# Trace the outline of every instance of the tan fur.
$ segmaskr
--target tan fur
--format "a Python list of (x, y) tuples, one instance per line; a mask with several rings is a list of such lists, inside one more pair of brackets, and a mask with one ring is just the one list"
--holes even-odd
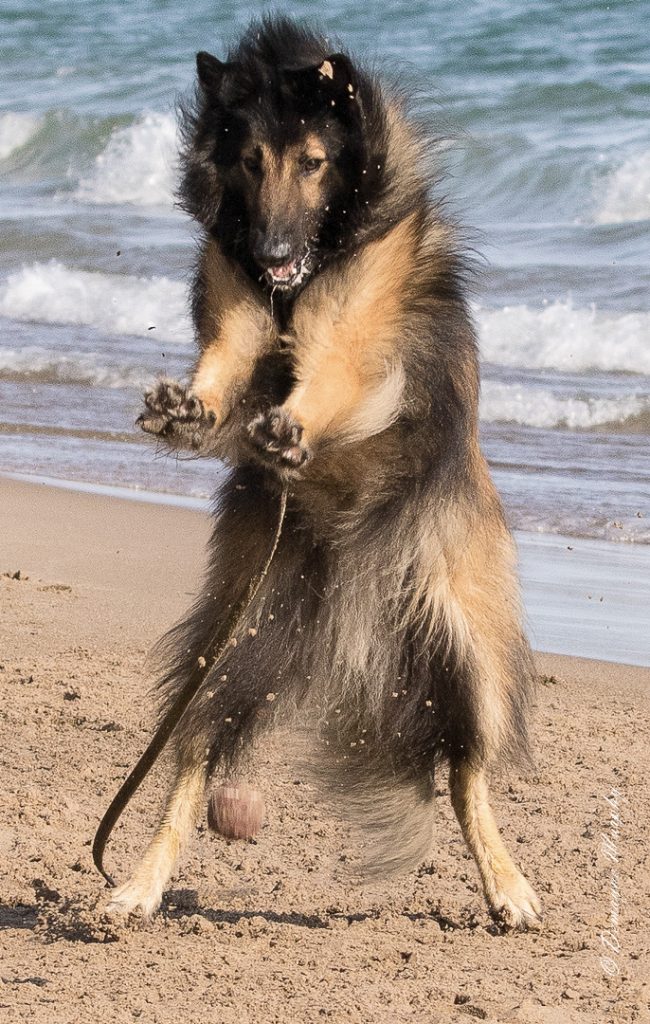
[(486, 756), (489, 761), (501, 752), (505, 735), (510, 724), (505, 714), (510, 680), (507, 658), (519, 639), (514, 632), (520, 616), (520, 600), (515, 571), (516, 554), (513, 541), (494, 503), (491, 484), (485, 466), (479, 466), (475, 472), (478, 494), (484, 493), (484, 500), (464, 509), (455, 505), (437, 512), (435, 531), (423, 517), (421, 544), (415, 576), (418, 583), (411, 598), (410, 613), (419, 616), (428, 639), (441, 644), (447, 653), (453, 647), (462, 657), (472, 651), (481, 683), (476, 699), (481, 701), (481, 726), (487, 746)]
[(151, 917), (160, 904), (161, 898), (174, 869), (181, 849), (186, 845), (200, 815), (207, 781), (206, 766), (204, 762), (184, 765), (179, 768), (173, 787), (169, 795), (161, 822), (135, 872), (126, 883), (114, 890), (107, 908), (109, 913), (126, 914), (132, 911), (139, 911), (145, 919)]
[(452, 803), (466, 842), (477, 863), (487, 902), (492, 912), (512, 928), (538, 927), (541, 913), (541, 906), (533, 890), (514, 864), (500, 836), (489, 802), (487, 785), (484, 773), (466, 764), (451, 767), (450, 774), (450, 790)]
[(510, 683), (507, 658), (519, 639), (513, 634), (513, 624), (519, 619), (512, 614), (513, 607), (519, 611), (519, 597), (513, 572), (514, 546), (506, 531), (489, 522), (476, 526), (452, 576), (452, 593), (458, 607), (462, 608), (468, 634), (471, 640), (481, 684), (477, 699), (481, 704), (481, 723), (488, 749), (488, 759), (495, 758), (500, 752), (510, 723), (506, 719), (506, 700)]
[[(328, 167), (326, 149), (320, 137), (313, 132), (307, 134), (296, 143), (285, 147), (281, 154), (263, 140), (251, 139), (242, 156), (255, 161), (259, 167), (254, 171), (248, 170), (244, 164), (241, 172), (245, 186), (247, 206), (254, 216), (262, 216), (265, 221), (281, 222), (285, 219), (292, 220), (298, 216), (308, 219), (310, 212), (319, 210), (323, 202), (323, 186)], [(317, 159), (323, 161), (317, 170), (309, 174), (303, 172), (303, 162), (307, 159)]]
[(224, 256), (216, 242), (210, 240), (203, 254), (200, 270), (206, 293), (205, 312), (198, 329), (198, 340), (201, 352), (192, 381), (192, 391), (215, 416), (217, 425), (225, 420), (238, 390), (249, 382), (255, 361), (275, 343), (277, 335), (270, 313), (241, 270)]
[[(335, 268), (318, 276), (297, 300), (293, 321), (296, 386), (284, 407), (303, 428), (307, 446), (326, 432), (369, 436), (385, 428), (396, 413), (401, 395), (399, 357), (394, 345), (402, 328), (405, 300), (409, 293), (408, 283), (414, 269), (413, 255), (416, 230), (415, 217), (410, 217), (399, 224), (383, 238), (368, 245), (341, 271)], [(378, 389), (384, 400), (390, 399), (392, 406), (377, 402)]]
[(367, 386), (363, 399), (356, 410), (352, 410), (344, 425), (339, 428), (341, 439), (349, 443), (366, 439), (387, 429), (395, 420), (400, 410), (405, 383), (403, 368), (400, 362), (391, 365), (386, 363), (384, 376), (375, 387)]
[(313, 132), (306, 135), (303, 143), (298, 147), (300, 151), (304, 153), (307, 157), (321, 159), (326, 159), (327, 153), (323, 141), (319, 135)]

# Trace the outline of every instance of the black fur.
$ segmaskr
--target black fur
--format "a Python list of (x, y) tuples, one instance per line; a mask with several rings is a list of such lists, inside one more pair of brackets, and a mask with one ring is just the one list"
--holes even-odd
[[(164, 711), (191, 673), (206, 674), (199, 695), (180, 723), (177, 739), (181, 761), (209, 751), (210, 768), (236, 773), (258, 733), (299, 713), (312, 732), (312, 758), (327, 789), (388, 834), (388, 850), (377, 854), (378, 863), (403, 863), (424, 854), (424, 840), (409, 845), (402, 836), (419, 831), (418, 808), (427, 809), (435, 764), (442, 758), (479, 765), (527, 752), (526, 718), (532, 681), (530, 654), (513, 607), (502, 608), (512, 636), (503, 667), (505, 729), (497, 748), (485, 729), (481, 676), (473, 641), (464, 647), (443, 616), (427, 620), (430, 611), (412, 602), (422, 569), (420, 546), (430, 537), (432, 560), (458, 507), (465, 517), (451, 546), (461, 554), (471, 535), (486, 531), (485, 549), (506, 532), (499, 501), (487, 479), (477, 447), (478, 368), (475, 337), (465, 300), (467, 263), (451, 239), (441, 243), (409, 302), (410, 326), (400, 349), (406, 382), (399, 417), (381, 433), (344, 445), (326, 436), (291, 468), (289, 511), (277, 555), (237, 641), (218, 664), (210, 666), (210, 653), (221, 636), (227, 616), (266, 557), (277, 512), (282, 467), (250, 449), (256, 413), (264, 431), (269, 408), (281, 405), (291, 386), (290, 357), (279, 349), (260, 362), (248, 389), (216, 437), (195, 409), (195, 426), (203, 441), (189, 445), (226, 458), (233, 468), (215, 503), (210, 559), (201, 596), (190, 616), (170, 633), (160, 649), (166, 665), (160, 684)], [(335, 135), (341, 186), (319, 228), (314, 276), (334, 261), (341, 261), (415, 212), (422, 236), (442, 217), (431, 196), (432, 175), (427, 162), (426, 138), (420, 138), (421, 160), (396, 162), (391, 152), (387, 94), (375, 78), (341, 55), (333, 55), (334, 79), (315, 82), (312, 68), (333, 56), (326, 40), (291, 21), (276, 18), (253, 24), (223, 65), (202, 55), (199, 60), (200, 86), (192, 103), (184, 107), (181, 204), (257, 284), (260, 272), (250, 254), (246, 211), (240, 196), (224, 183), (252, 120), (288, 140), (304, 118)], [(290, 321), (295, 293), (276, 301), (274, 314), (280, 330)], [(205, 282), (197, 275), (193, 311), (198, 324), (205, 311)], [(326, 118), (313, 90), (330, 88), (337, 104)], [(301, 440), (287, 426), (287, 450)], [(345, 94), (350, 83), (358, 100), (353, 109)], [(498, 647), (500, 636), (479, 639)]]
[[(389, 128), (386, 117), (385, 97), (377, 80), (341, 54), (332, 55), (329, 40), (287, 18), (266, 18), (260, 23), (254, 22), (235, 47), (230, 50), (222, 74), (198, 85), (192, 101), (180, 104), (179, 111), (183, 146), (181, 156), (182, 178), (178, 194), (180, 206), (203, 225), (204, 229), (257, 280), (260, 272), (251, 257), (247, 242), (249, 227), (246, 210), (240, 196), (224, 184), (220, 172), (236, 163), (242, 145), (253, 125), (261, 125), (266, 136), (278, 146), (287, 145), (303, 131), (305, 122), (331, 139), (342, 184), (333, 197), (318, 234), (318, 255), (320, 265), (380, 235), (411, 212), (424, 207), (435, 177), (432, 164), (415, 168), (387, 166)], [(459, 260), (455, 270), (447, 275), (445, 286), (456, 296), (468, 263)], [(316, 69), (327, 58), (334, 62), (334, 81), (317, 76)], [(323, 89), (328, 89), (332, 99), (323, 114)]]

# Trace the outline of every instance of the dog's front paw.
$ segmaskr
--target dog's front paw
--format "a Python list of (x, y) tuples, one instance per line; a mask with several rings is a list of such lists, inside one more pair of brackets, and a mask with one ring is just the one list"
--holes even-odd
[(257, 416), (248, 426), (248, 437), (258, 457), (266, 464), (285, 470), (297, 470), (307, 462), (310, 456), (309, 450), (303, 442), (303, 428), (292, 416), (279, 406)]
[(183, 385), (173, 380), (162, 379), (144, 395), (145, 410), (138, 418), (136, 422), (145, 432), (164, 439), (174, 446), (198, 449), (205, 445), (207, 435), (215, 428), (216, 418), (213, 412), (206, 409), (203, 402)]

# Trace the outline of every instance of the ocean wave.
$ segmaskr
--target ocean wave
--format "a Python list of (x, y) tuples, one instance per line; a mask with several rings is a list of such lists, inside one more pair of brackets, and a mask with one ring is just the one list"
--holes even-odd
[(71, 269), (56, 261), (46, 263), (35, 263), (11, 274), (0, 286), (0, 314), (12, 319), (34, 322), (83, 325), (95, 328), (110, 334), (148, 337), (155, 330), (155, 339), (187, 344), (192, 337), (187, 310), (186, 288), (183, 283), (163, 277), (141, 278), (103, 274)]
[(601, 190), (601, 199), (594, 218), (596, 222), (600, 224), (634, 222), (650, 219), (650, 151), (644, 151), (631, 156), (609, 174)]
[(616, 398), (606, 398), (584, 395), (557, 395), (552, 390), (509, 384), (486, 380), (482, 387), (480, 410), (481, 419), (486, 422), (499, 423), (515, 423), (519, 425), (550, 429), (561, 427), (572, 430), (588, 430), (600, 427), (617, 425), (619, 429), (629, 424), (635, 431), (642, 427), (650, 414), (650, 396), (632, 395)]
[(41, 346), (25, 346), (18, 349), (0, 348), (0, 377), (5, 379), (46, 383), (67, 383), (112, 388), (143, 388), (151, 383), (151, 373), (140, 364), (124, 364), (120, 366), (108, 361), (105, 353), (70, 351), (66, 353), (55, 353)]
[(41, 126), (42, 119), (34, 115), (23, 113), (5, 112), (0, 115), (0, 160), (6, 160), (11, 154), (20, 149), (34, 136)]
[[(15, 321), (86, 326), (114, 336), (134, 336), (186, 346), (192, 339), (185, 283), (164, 277), (139, 277), (75, 270), (57, 261), (28, 265), (10, 274), (0, 285), (0, 315)], [(587, 370), (650, 374), (650, 313), (615, 314), (575, 308), (568, 302), (556, 302), (540, 310), (519, 306), (476, 311), (482, 359), (491, 364), (529, 369), (557, 369), (576, 373)], [(565, 425), (573, 429), (590, 429), (597, 425), (626, 423), (636, 417), (642, 427), (648, 414), (648, 402), (639, 394), (611, 397), (585, 392), (569, 396), (542, 386), (505, 384), (487, 379), (484, 385), (482, 415), (486, 420), (516, 422), (532, 426), (549, 427)]]
[(588, 370), (650, 374), (650, 313), (644, 312), (621, 314), (599, 311), (594, 308), (575, 308), (570, 301), (556, 301), (536, 310), (525, 305), (507, 306), (497, 310), (477, 309), (476, 316), (479, 329), (481, 357), (488, 362), (512, 367), (561, 369), (576, 372)]
[(176, 121), (170, 114), (149, 113), (140, 116), (133, 124), (114, 129), (105, 148), (96, 156), (91, 174), (79, 181), (76, 197), (85, 202), (96, 204), (129, 204), (147, 206), (172, 206), (175, 185), (178, 145)]

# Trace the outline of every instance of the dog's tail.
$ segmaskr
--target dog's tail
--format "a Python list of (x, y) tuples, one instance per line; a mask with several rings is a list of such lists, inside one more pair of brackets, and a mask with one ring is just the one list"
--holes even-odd
[(413, 869), (428, 856), (432, 845), (434, 817), (433, 808), (434, 774), (432, 769), (415, 776), (391, 774), (361, 756), (340, 755), (333, 758), (329, 749), (311, 761), (311, 776), (324, 800), (341, 819), (350, 825), (361, 841), (360, 864), (353, 860), (351, 871), (360, 881), (396, 875)]
[[(373, 695), (374, 703), (360, 680), (357, 687), (347, 689), (328, 702), (320, 717), (320, 730), (311, 738), (312, 776), (327, 802), (362, 835), (363, 849), (361, 874), (369, 878), (409, 871), (430, 855), (434, 824), (435, 777), (440, 763), (482, 766), (504, 759), (525, 762), (526, 746), (524, 731), (515, 721), (521, 714), (522, 695), (513, 689), (511, 706), (503, 708), (504, 728), (498, 744), (487, 715), (481, 669), (476, 650), (463, 651), (452, 645), (411, 644), (394, 678), (394, 684)], [(525, 679), (528, 668), (528, 648), (522, 636), (512, 667)], [(384, 649), (390, 661), (388, 643)]]
[(433, 837), (434, 815), (434, 777), (436, 765), (445, 754), (450, 734), (446, 699), (449, 687), (436, 682), (436, 673), (431, 671), (430, 658), (422, 658), (418, 664), (411, 663), (410, 671), (395, 672), (395, 682), (380, 695), (366, 693), (361, 681), (331, 699), (310, 720), (319, 722), (318, 732), (311, 732), (309, 744), (309, 774), (326, 803), (359, 834), (362, 842), (361, 873), (364, 878), (391, 875), (409, 870), (428, 857)]

